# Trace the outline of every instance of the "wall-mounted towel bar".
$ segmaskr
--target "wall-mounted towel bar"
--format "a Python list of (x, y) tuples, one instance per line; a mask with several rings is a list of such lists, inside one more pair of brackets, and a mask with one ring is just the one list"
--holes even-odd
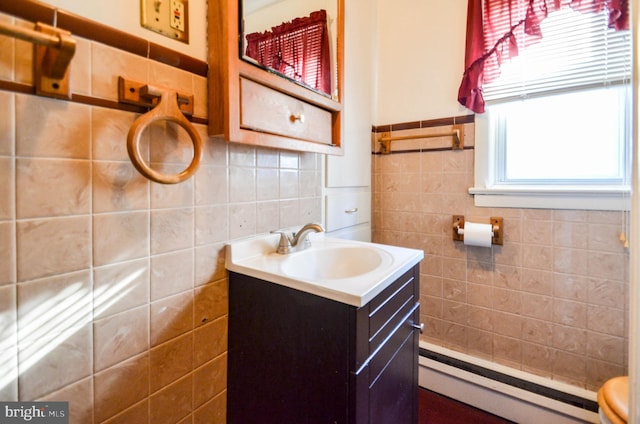
[(34, 80), (37, 94), (60, 98), (70, 98), (68, 70), (76, 48), (76, 42), (71, 36), (70, 32), (38, 22), (33, 29), (0, 22), (0, 34), (6, 35), (34, 43)]
[(421, 139), (445, 137), (452, 136), (452, 150), (464, 150), (464, 129), (462, 124), (453, 125), (453, 131), (442, 133), (405, 136), (387, 137), (383, 137), (378, 140), (381, 146), (380, 152), (384, 154), (392, 153), (391, 142), (402, 140), (417, 140)]
[[(135, 168), (144, 176), (153, 181), (164, 184), (173, 184), (181, 182), (192, 176), (198, 168), (202, 154), (202, 144), (201, 139), (197, 131), (185, 117), (183, 113), (193, 113), (193, 95), (179, 94), (173, 89), (130, 81), (119, 77), (119, 101), (131, 104), (153, 107), (153, 109), (139, 117), (134, 123), (128, 132), (127, 143), (128, 154)], [(173, 122), (182, 127), (189, 135), (193, 144), (193, 159), (186, 169), (177, 174), (163, 174), (149, 167), (142, 158), (140, 147), (140, 139), (144, 130), (154, 122), (163, 120)]]

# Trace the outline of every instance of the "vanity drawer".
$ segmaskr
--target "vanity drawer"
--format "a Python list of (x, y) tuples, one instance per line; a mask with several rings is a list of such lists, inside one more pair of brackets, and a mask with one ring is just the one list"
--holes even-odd
[(416, 287), (415, 268), (406, 273), (370, 302), (369, 311), (369, 353), (374, 352), (405, 319), (411, 312), (419, 301), (416, 295)]
[(371, 214), (371, 196), (370, 192), (357, 192), (359, 193), (337, 194), (331, 194), (326, 197), (326, 231), (330, 232), (371, 221), (370, 220)]
[(332, 116), (331, 112), (302, 101), (283, 93), (247, 79), (241, 77), (240, 81), (241, 101), (240, 126), (245, 129), (249, 129), (323, 144), (332, 144)]

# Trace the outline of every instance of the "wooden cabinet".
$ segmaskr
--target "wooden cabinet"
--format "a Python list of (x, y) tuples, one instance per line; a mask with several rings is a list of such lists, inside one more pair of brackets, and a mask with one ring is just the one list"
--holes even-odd
[(418, 360), (418, 334), (413, 325), (419, 318), (419, 274), (417, 265), (404, 274), (366, 305), (359, 308), (240, 274), (230, 272), (228, 376), (228, 424), (313, 423), (376, 423), (413, 424), (417, 422)]
[(227, 141), (290, 150), (315, 152), (336, 155), (342, 155), (342, 97), (343, 0), (337, 0), (338, 17), (336, 51), (336, 98), (329, 97), (278, 75), (241, 58), (241, 32), (239, 28), (239, 0), (217, 0), (208, 2), (209, 93), (209, 136), (223, 136)]

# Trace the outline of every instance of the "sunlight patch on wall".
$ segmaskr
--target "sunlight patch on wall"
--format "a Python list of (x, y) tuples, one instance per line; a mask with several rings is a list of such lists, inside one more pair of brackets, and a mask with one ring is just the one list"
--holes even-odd
[[(135, 280), (146, 271), (142, 267), (114, 284), (96, 289), (93, 294), (93, 300), (85, 282), (79, 281), (69, 285), (28, 312), (20, 321), (26, 324), (19, 329), (20, 341), (20, 362), (19, 369), (16, 363), (15, 329), (9, 324), (0, 327), (0, 363), (4, 370), (0, 378), (0, 391), (18, 378), (18, 368), (22, 374), (34, 366), (56, 348), (62, 344), (85, 326), (93, 321), (94, 314), (99, 315), (107, 310), (121, 299), (129, 294), (135, 287)], [(13, 312), (0, 313), (0, 322), (5, 323), (15, 322), (15, 318), (7, 316)]]

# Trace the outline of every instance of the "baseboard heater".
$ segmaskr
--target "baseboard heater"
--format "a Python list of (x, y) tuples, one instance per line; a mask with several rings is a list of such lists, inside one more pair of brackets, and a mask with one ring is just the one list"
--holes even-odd
[(597, 422), (598, 405), (592, 392), (524, 373), (510, 368), (488, 362), (471, 356), (458, 353), (429, 343), (421, 342), (420, 346), (421, 386), (496, 414), (516, 422), (544, 422), (537, 419), (557, 414), (562, 415), (562, 419), (545, 422)]
[(486, 368), (422, 348), (420, 348), (420, 356), (478, 375), (549, 398), (583, 409), (593, 412), (598, 412), (598, 403), (575, 395), (558, 390), (528, 381)]

